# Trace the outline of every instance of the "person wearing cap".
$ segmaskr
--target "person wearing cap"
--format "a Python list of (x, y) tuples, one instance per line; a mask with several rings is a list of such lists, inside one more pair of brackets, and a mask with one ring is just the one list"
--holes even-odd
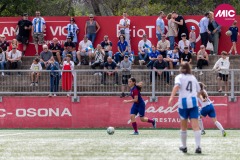
[(191, 48), (191, 52), (195, 54), (194, 49), (195, 51), (196, 43), (196, 39), (195, 26), (191, 26), (190, 28), (189, 39)]
[(207, 35), (211, 33), (210, 32), (208, 29), (209, 19), (209, 12), (205, 13), (205, 16), (200, 20), (199, 24), (200, 32), (201, 40), (201, 44), (205, 46), (206, 48), (208, 41), (208, 36), (210, 35)]
[(62, 50), (61, 52), (62, 48), (61, 45), (58, 40), (58, 38), (54, 37), (52, 41), (49, 45), (49, 50), (52, 52), (53, 56), (56, 56), (59, 64), (61, 64), (61, 54)]
[(129, 61), (129, 56), (127, 55), (125, 55), (124, 58), (123, 62), (122, 60), (120, 64), (120, 69), (122, 72), (122, 84), (121, 88), (122, 94), (121, 92), (120, 98), (122, 98), (126, 96), (125, 92), (124, 94), (126, 87), (129, 91), (128, 86), (128, 80), (131, 76), (131, 67), (132, 63), (133, 62)]
[(156, 34), (159, 42), (162, 38), (161, 37), (163, 33), (164, 35), (165, 31), (165, 25), (163, 19), (164, 13), (165, 12), (161, 11), (159, 12), (159, 16), (156, 21)]
[[(29, 38), (30, 32), (32, 28), (32, 23), (29, 19), (28, 21), (28, 14), (26, 13), (24, 13), (22, 19), (18, 21), (18, 23), (15, 29), (15, 33), (17, 41), (23, 44), (23, 49), (22, 54), (25, 55), (26, 49), (29, 42)], [(18, 35), (17, 33), (18, 31)]]
[(166, 35), (164, 34), (162, 34), (162, 38), (159, 42), (158, 40), (157, 47), (157, 49), (163, 57), (164, 58), (166, 58), (167, 52), (170, 48), (170, 44), (169, 40), (166, 39)]
[(32, 21), (32, 34), (35, 47), (36, 53), (35, 55), (38, 55), (38, 45), (43, 45), (44, 43), (44, 34), (46, 27), (46, 23), (43, 17), (40, 16), (40, 11), (36, 11), (36, 16)]
[(65, 60), (65, 58), (67, 54), (70, 54), (72, 56), (72, 60), (76, 63), (77, 63), (76, 48), (76, 44), (72, 42), (72, 37), (68, 36), (70, 37), (67, 37), (67, 40), (64, 44), (64, 49), (62, 53), (62, 58), (64, 62)]
[(90, 14), (89, 16), (89, 20), (86, 22), (85, 27), (85, 36), (86, 34), (88, 38), (92, 43), (94, 46), (95, 39), (97, 34), (100, 29), (100, 26), (96, 20), (94, 20), (94, 18), (93, 14)]
[(183, 16), (179, 15), (174, 11), (172, 13), (173, 18), (172, 21), (178, 25), (178, 39), (180, 42), (182, 33), (185, 33), (186, 35), (186, 39), (190, 38), (188, 37), (189, 35), (188, 29), (187, 27), (184, 19)]
[(81, 56), (83, 56), (84, 57), (83, 61), (85, 61), (82, 63), (86, 64), (87, 63), (87, 59), (86, 57), (89, 57), (89, 66), (91, 66), (92, 62), (91, 62), (94, 57), (93, 55), (94, 51), (93, 45), (91, 41), (89, 39), (88, 41), (88, 36), (86, 35), (85, 34), (82, 41), (80, 41), (77, 53), (77, 57), (79, 62), (78, 65), (79, 67), (81, 64)]
[(171, 13), (169, 13), (166, 18), (167, 18), (168, 22), (168, 28), (167, 37), (169, 38), (170, 46), (170, 50), (173, 50), (174, 49), (175, 41), (175, 37), (179, 36), (178, 35), (177, 26), (177, 24), (172, 21), (173, 17)]
[(190, 65), (192, 61), (192, 55), (189, 51), (189, 47), (184, 47), (184, 51), (181, 56), (181, 64), (183, 64), (185, 62), (189, 63)]
[(3, 52), (7, 53), (9, 50), (9, 42), (6, 41), (6, 38), (4, 34), (1, 34), (0, 37), (0, 47), (2, 48)]
[(77, 43), (78, 42), (77, 35), (79, 33), (79, 29), (76, 23), (75, 24), (75, 20), (72, 16), (70, 19), (70, 23), (68, 24), (66, 28), (67, 32), (67, 37), (72, 37), (72, 41), (73, 43)]
[(115, 61), (119, 67), (121, 61), (123, 60), (125, 55), (129, 55), (128, 50), (128, 44), (126, 40), (125, 41), (125, 37), (124, 35), (120, 35), (119, 38), (119, 40), (117, 44), (118, 47), (118, 51), (115, 55)]
[(129, 30), (130, 26), (130, 19), (126, 17), (128, 16), (127, 12), (123, 12), (123, 17), (124, 18), (120, 19), (119, 23), (120, 33), (122, 35), (124, 35), (126, 42), (127, 40), (128, 46), (128, 52), (131, 53), (131, 49), (130, 36), (130, 28)]
[(105, 52), (104, 62), (108, 61), (107, 60), (107, 56), (108, 58), (110, 56), (111, 58), (113, 54), (112, 49), (112, 43), (109, 39), (108, 35), (106, 35), (105, 34), (104, 39), (101, 43), (102, 48)]
[[(74, 63), (75, 62), (71, 61), (71, 55), (69, 54), (66, 55), (66, 59), (63, 63), (63, 67), (62, 70), (65, 71), (70, 71), (68, 72), (62, 72), (62, 78), (61, 76), (62, 82), (62, 88), (64, 91), (71, 92), (72, 86), (73, 76), (73, 72), (72, 72), (74, 69)], [(67, 93), (68, 98), (70, 95), (70, 93)]]
[(181, 56), (184, 52), (184, 48), (187, 47), (189, 48), (190, 46), (190, 41), (186, 39), (187, 35), (184, 33), (181, 34), (182, 40), (180, 40), (178, 44), (179, 51), (179, 55), (181, 58)]
[(152, 44), (150, 40), (147, 39), (147, 35), (145, 34), (143, 34), (142, 38), (143, 39), (139, 41), (138, 46), (138, 52), (139, 60), (139, 64), (142, 65), (146, 62), (149, 52), (150, 54)]

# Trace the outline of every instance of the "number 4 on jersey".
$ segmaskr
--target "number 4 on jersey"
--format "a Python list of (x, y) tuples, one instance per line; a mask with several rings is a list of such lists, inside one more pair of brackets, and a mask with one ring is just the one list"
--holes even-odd
[(192, 92), (192, 81), (188, 81), (188, 83), (186, 89), (188, 91)]

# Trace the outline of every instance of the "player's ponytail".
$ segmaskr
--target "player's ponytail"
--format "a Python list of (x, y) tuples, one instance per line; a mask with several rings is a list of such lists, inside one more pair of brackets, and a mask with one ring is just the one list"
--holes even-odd
[(132, 77), (130, 79), (134, 84), (139, 91), (141, 91), (142, 86), (142, 82), (141, 84), (136, 84), (136, 79)]
[(204, 90), (204, 89), (206, 86), (204, 83), (200, 82), (199, 81), (200, 89), (201, 89), (200, 93), (204, 99), (208, 97), (207, 96)]

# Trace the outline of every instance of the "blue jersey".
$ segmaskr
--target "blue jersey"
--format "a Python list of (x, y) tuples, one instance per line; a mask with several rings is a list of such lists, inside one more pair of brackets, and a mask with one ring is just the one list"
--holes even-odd
[(67, 37), (72, 36), (73, 38), (73, 42), (77, 42), (77, 30), (79, 30), (78, 26), (75, 24), (68, 24), (66, 29), (67, 29), (68, 32)]
[(143, 98), (142, 100), (141, 94), (137, 87), (138, 86), (135, 86), (131, 89), (130, 94), (134, 100), (135, 96), (138, 96), (138, 101), (133, 103), (135, 104), (139, 104), (144, 103)]
[(151, 51), (153, 52), (149, 52), (149, 57), (153, 58), (157, 58), (158, 55), (160, 55), (159, 51), (154, 51), (156, 52)]

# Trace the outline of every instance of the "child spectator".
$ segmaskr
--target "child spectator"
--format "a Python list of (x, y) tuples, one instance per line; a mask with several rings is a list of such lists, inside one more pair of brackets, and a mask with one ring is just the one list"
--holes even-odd
[(237, 25), (237, 21), (235, 20), (233, 24), (229, 29), (232, 33), (231, 38), (232, 46), (229, 52), (229, 54), (232, 54), (233, 49), (235, 51), (235, 55), (239, 54), (237, 52), (236, 44), (237, 42), (237, 36), (239, 36), (238, 27), (235, 25)]
[(121, 98), (126, 96), (124, 92), (125, 88), (127, 88), (128, 84), (128, 80), (131, 76), (130, 69), (131, 71), (131, 65), (132, 65), (130, 61), (129, 60), (129, 56), (127, 55), (125, 55), (124, 58), (123, 62), (122, 60), (120, 64), (120, 68), (122, 71), (122, 88), (121, 86), (122, 93), (120, 97)]
[(153, 44), (152, 46), (152, 50), (149, 54), (149, 58), (150, 60), (148, 64), (147, 63), (147, 67), (153, 69), (153, 65), (156, 60), (157, 60), (157, 56), (160, 54), (158, 50), (156, 50), (156, 48)]
[[(173, 66), (175, 66), (179, 65), (179, 51), (178, 47), (175, 47), (174, 50), (172, 50), (168, 51), (167, 58), (164, 58), (164, 61), (168, 62), (168, 65), (170, 69), (173, 69)], [(174, 75), (173, 71), (171, 71), (171, 75), (173, 76)]]
[[(72, 87), (73, 73), (71, 72), (70, 71), (73, 71), (74, 69), (74, 63), (75, 62), (71, 61), (71, 56), (69, 53), (66, 57), (66, 61), (63, 62), (63, 66), (62, 70), (64, 71), (68, 70), (69, 72), (63, 72), (62, 73), (62, 89), (66, 91), (70, 92)], [(69, 98), (70, 94), (70, 93), (68, 93), (67, 95)]]
[(30, 86), (38, 86), (38, 81), (40, 74), (39, 70), (40, 71), (42, 70), (42, 66), (41, 65), (40, 60), (39, 58), (35, 58), (33, 61), (32, 66), (31, 64), (30, 70), (34, 71), (32, 72), (31, 73), (31, 82)]
[(182, 55), (181, 56), (181, 63), (186, 62), (190, 64), (191, 64), (192, 60), (192, 56), (190, 52), (189, 51), (188, 47), (184, 47), (184, 51)]
[[(202, 67), (203, 65), (207, 65), (208, 67), (208, 59), (209, 61), (208, 54), (207, 53), (204, 45), (202, 45), (201, 44), (200, 49), (197, 54), (197, 69), (202, 69)], [(203, 75), (202, 71), (201, 70), (199, 75)]]
[(191, 51), (194, 55), (196, 52), (194, 52), (196, 45), (196, 38), (195, 27), (193, 26), (190, 27), (191, 32), (189, 34), (189, 38), (191, 49), (190, 53)]

